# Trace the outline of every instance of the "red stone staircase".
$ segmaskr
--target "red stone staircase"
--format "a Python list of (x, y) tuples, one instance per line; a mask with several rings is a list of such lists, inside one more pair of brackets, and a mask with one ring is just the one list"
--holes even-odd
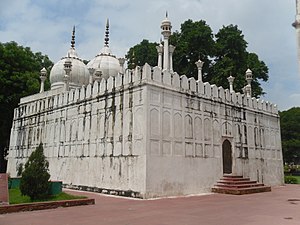
[(217, 183), (212, 189), (212, 192), (226, 194), (240, 195), (247, 194), (264, 192), (268, 192), (272, 190), (270, 186), (265, 186), (265, 185), (261, 183), (257, 183), (257, 181), (251, 181), (250, 178), (244, 178), (243, 176), (229, 175), (224, 175)]

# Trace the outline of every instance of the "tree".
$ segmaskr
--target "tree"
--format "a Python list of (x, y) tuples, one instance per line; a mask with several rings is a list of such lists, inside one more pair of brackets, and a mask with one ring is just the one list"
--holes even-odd
[[(3, 158), (6, 156), (9, 145), (10, 130), (12, 125), (13, 115), (13, 110), (18, 106), (19, 100), (22, 97), (36, 93), (39, 91), (40, 81), (39, 74), (41, 69), (44, 67), (49, 71), (53, 63), (49, 60), (48, 56), (43, 55), (40, 52), (34, 53), (27, 47), (20, 46), (15, 42), (11, 42), (7, 43), (0, 43), (0, 120), (0, 172), (6, 172), (6, 162)], [(46, 89), (50, 87), (49, 81), (46, 81), (45, 86)]]
[(151, 66), (153, 66), (157, 65), (157, 57), (158, 59), (156, 47), (159, 44), (155, 43), (152, 43), (147, 40), (144, 39), (138, 44), (130, 48), (125, 57), (128, 61), (128, 69), (132, 69), (136, 66), (142, 66), (146, 63), (147, 63)]
[(176, 48), (174, 52), (173, 63), (174, 70), (180, 74), (184, 74), (189, 77), (193, 77), (197, 80), (198, 70), (194, 63), (200, 59), (205, 63), (202, 69), (205, 81), (211, 65), (211, 59), (214, 55), (215, 49), (215, 44), (213, 38), (213, 34), (211, 28), (202, 20), (193, 22), (192, 20), (186, 20), (181, 26), (181, 31), (176, 31), (170, 36), (170, 41)]
[[(226, 88), (230, 87), (226, 78), (231, 75), (235, 77), (234, 84), (234, 88), (236, 92), (242, 92), (242, 88), (246, 85), (245, 74), (246, 70), (249, 68), (253, 71), (252, 92), (253, 97), (258, 97), (264, 94), (260, 82), (268, 80), (268, 68), (263, 61), (259, 59), (258, 55), (247, 51), (248, 44), (245, 40), (241, 30), (236, 26), (232, 25), (222, 27), (214, 37), (210, 27), (202, 20), (198, 21), (186, 20), (181, 26), (180, 31), (175, 31), (170, 37), (170, 43), (176, 47), (173, 56), (173, 69), (180, 74), (184, 74), (188, 77), (192, 77), (197, 78), (197, 69), (195, 62), (201, 59), (204, 63), (202, 70), (203, 76), (203, 80)], [(157, 65), (157, 53), (155, 47), (155, 43), (144, 42), (147, 51), (140, 47), (145, 40), (139, 44), (131, 48), (126, 57), (129, 61), (130, 68), (134, 68), (132, 62), (134, 61), (136, 65), (142, 65), (146, 62), (153, 66)], [(141, 52), (136, 51), (133, 58), (133, 49), (142, 49)], [(143, 60), (138, 59), (138, 53), (141, 53)], [(146, 55), (148, 50), (152, 54)]]
[(299, 164), (300, 162), (300, 109), (299, 107), (295, 107), (290, 109), (289, 110), (280, 112), (281, 132), (282, 144), (284, 162), (289, 163)]
[(264, 93), (260, 85), (259, 79), (263, 81), (268, 81), (268, 69), (264, 62), (259, 60), (258, 56), (254, 53), (250, 53), (246, 51), (247, 46), (247, 42), (244, 40), (244, 36), (237, 26), (230, 25), (228, 26), (223, 26), (216, 35), (216, 46), (215, 63), (213, 64), (209, 80), (210, 82), (222, 87), (228, 88), (229, 85), (227, 81), (227, 76), (231, 75), (235, 77), (234, 85), (235, 91), (242, 92), (242, 88), (246, 85), (245, 75), (245, 71), (249, 68), (253, 71), (253, 80), (251, 84), (252, 88), (252, 96), (257, 97), (264, 94)]
[(24, 172), (23, 170), (22, 175), (20, 183), (20, 190), (23, 196), (24, 195), (28, 195), (32, 200), (39, 199), (40, 199), (48, 195), (49, 189), (49, 181), (50, 175), (48, 171), (49, 164), (44, 155), (43, 150), (43, 146), (41, 143), (36, 149), (36, 150), (32, 152), (27, 162), (26, 161)]

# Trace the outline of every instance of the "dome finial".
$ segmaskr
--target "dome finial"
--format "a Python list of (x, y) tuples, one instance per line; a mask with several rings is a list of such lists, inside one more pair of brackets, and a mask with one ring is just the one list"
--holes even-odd
[(168, 18), (168, 11), (166, 11), (166, 18)]
[(75, 26), (73, 26), (72, 38), (71, 43), (71, 48), (75, 48)]
[(106, 46), (108, 47), (109, 45), (109, 19), (107, 18), (106, 24), (105, 39), (104, 38), (105, 42), (104, 41), (105, 45)]

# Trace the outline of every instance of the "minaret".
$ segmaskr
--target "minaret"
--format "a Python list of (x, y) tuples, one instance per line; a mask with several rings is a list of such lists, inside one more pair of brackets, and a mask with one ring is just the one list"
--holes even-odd
[(294, 28), (295, 26), (296, 32), (297, 44), (298, 56), (298, 60), (299, 70), (300, 68), (300, 0), (296, 0), (296, 16), (295, 21), (292, 25)]
[(171, 27), (172, 29), (171, 23), (168, 18), (168, 14), (166, 11), (166, 17), (162, 22), (161, 27), (162, 31), (161, 33), (163, 36), (164, 40), (164, 44), (163, 61), (163, 70), (169, 70), (169, 38), (171, 34)]

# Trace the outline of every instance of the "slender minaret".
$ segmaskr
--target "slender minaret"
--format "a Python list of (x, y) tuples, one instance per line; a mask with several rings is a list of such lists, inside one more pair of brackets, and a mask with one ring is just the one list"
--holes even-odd
[(161, 35), (162, 33), (164, 40), (163, 38), (164, 43), (163, 58), (163, 70), (169, 70), (169, 38), (171, 34), (171, 27), (172, 29), (171, 23), (168, 18), (168, 14), (166, 11), (166, 18), (162, 21), (161, 28), (162, 30)]
[(296, 32), (297, 43), (298, 57), (298, 65), (300, 70), (300, 0), (296, 0), (296, 15), (295, 22), (291, 25), (293, 25), (294, 28), (295, 26)]

